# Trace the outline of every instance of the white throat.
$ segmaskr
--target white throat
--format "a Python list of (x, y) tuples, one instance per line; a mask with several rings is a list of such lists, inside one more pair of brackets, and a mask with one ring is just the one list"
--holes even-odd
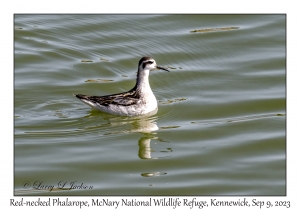
[(140, 70), (139, 75), (138, 73), (137, 84), (137, 90), (141, 92), (142, 93), (147, 93), (151, 92), (152, 94), (152, 92), (149, 82), (149, 70)]

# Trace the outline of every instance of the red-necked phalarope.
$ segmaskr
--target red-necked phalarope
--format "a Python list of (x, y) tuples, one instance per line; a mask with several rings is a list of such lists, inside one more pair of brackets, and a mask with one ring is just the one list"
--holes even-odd
[(157, 109), (157, 101), (151, 89), (148, 78), (150, 70), (155, 69), (160, 69), (170, 72), (166, 68), (158, 66), (153, 58), (149, 57), (144, 57), (139, 60), (138, 66), (138, 70), (137, 74), (136, 85), (132, 89), (127, 92), (116, 94), (101, 96), (91, 96), (79, 94), (74, 95), (81, 100), (81, 101), (94, 108), (110, 114), (125, 116), (143, 115), (153, 111)]

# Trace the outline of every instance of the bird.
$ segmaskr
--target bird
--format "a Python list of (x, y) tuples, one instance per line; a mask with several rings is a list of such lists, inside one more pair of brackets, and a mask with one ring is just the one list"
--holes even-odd
[(155, 60), (152, 57), (146, 56), (140, 59), (138, 63), (138, 68), (136, 82), (135, 86), (130, 90), (126, 92), (115, 94), (100, 96), (94, 96), (79, 94), (72, 94), (83, 102), (93, 108), (109, 114), (123, 116), (132, 116), (145, 115), (158, 109), (157, 101), (155, 96), (153, 93), (149, 83), (149, 74), (150, 70), (157, 69), (166, 70), (164, 71), (170, 72), (167, 68), (163, 67), (157, 65)]

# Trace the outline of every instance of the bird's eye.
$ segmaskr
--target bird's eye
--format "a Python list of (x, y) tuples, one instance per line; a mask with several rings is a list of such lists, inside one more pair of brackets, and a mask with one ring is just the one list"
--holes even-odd
[(151, 64), (153, 63), (153, 61), (149, 61), (146, 63)]

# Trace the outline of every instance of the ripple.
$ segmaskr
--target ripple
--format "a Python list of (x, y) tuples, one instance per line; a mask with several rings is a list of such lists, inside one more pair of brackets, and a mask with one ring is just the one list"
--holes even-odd
[(92, 83), (99, 82), (111, 82), (115, 80), (105, 79), (95, 79), (97, 80), (91, 79), (89, 79), (84, 82), (94, 82)]
[(190, 123), (196, 124), (203, 125), (217, 124), (228, 123), (233, 123), (237, 122), (248, 121), (262, 119), (277, 117), (281, 117), (286, 115), (284, 114), (264, 114), (260, 115), (248, 116), (242, 117), (230, 118), (219, 120), (211, 120), (196, 122), (194, 121)]
[(189, 31), (192, 33), (199, 32), (201, 33), (214, 32), (226, 31), (235, 30), (239, 29), (241, 27), (225, 27), (221, 28), (210, 28), (200, 29)]
[(172, 129), (182, 127), (180, 126), (163, 126), (161, 127), (159, 128), (164, 130), (167, 129)]
[(163, 105), (165, 104), (169, 104), (173, 103), (188, 100), (185, 98), (176, 98), (174, 99), (168, 99), (164, 101), (159, 100), (158, 102)]
[(141, 176), (146, 177), (154, 177), (166, 175), (168, 173), (162, 172), (152, 172), (148, 173), (142, 173)]
[(81, 60), (82, 63), (94, 62), (92, 60)]

